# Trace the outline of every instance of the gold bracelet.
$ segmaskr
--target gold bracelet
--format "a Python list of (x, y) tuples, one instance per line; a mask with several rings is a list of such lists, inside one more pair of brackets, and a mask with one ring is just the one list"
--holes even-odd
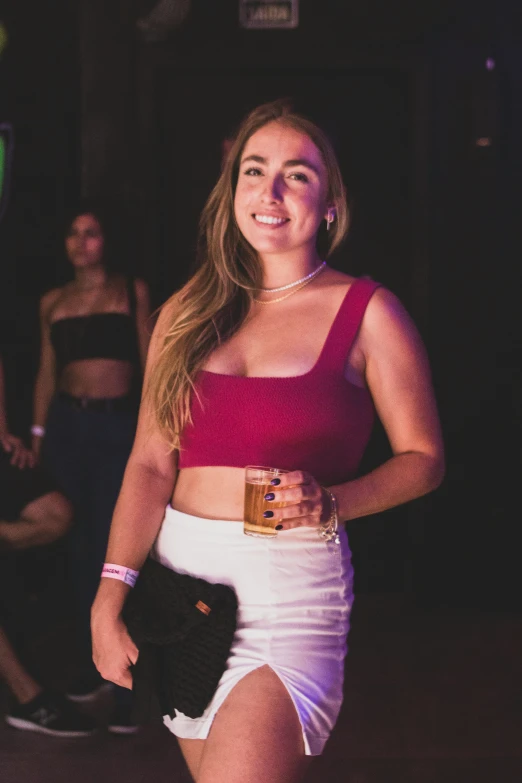
[(337, 505), (337, 500), (334, 494), (327, 488), (323, 487), (323, 490), (329, 494), (331, 505), (331, 510), (329, 519), (325, 522), (320, 524), (318, 531), (319, 534), (327, 543), (332, 541), (336, 544), (340, 544), (340, 538), (338, 532), (339, 519)]

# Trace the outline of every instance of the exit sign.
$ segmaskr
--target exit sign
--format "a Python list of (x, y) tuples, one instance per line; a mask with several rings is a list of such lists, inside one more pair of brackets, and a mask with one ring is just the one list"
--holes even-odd
[(242, 27), (254, 29), (294, 28), (298, 26), (298, 6), (299, 0), (240, 0), (240, 22)]

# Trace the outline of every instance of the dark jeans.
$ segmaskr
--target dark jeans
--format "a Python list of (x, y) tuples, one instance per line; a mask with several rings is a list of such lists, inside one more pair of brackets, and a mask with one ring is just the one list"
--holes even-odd
[(44, 463), (74, 508), (74, 521), (69, 538), (69, 555), (71, 579), (76, 601), (79, 639), (86, 666), (91, 667), (90, 609), (96, 593), (105, 556), (111, 519), (134, 438), (137, 410), (102, 412), (75, 409), (60, 396), (56, 396), (50, 406), (42, 455)]

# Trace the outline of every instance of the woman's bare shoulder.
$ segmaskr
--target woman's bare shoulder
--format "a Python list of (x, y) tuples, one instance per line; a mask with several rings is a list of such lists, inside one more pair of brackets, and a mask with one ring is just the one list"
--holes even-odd
[(323, 280), (330, 285), (334, 285), (347, 287), (351, 285), (357, 278), (349, 274), (342, 272), (331, 267), (327, 267), (327, 268), (323, 274)]
[(142, 299), (149, 296), (149, 288), (146, 282), (142, 278), (136, 277), (134, 281), (135, 292), (138, 299)]
[(360, 342), (363, 351), (385, 353), (391, 354), (396, 350), (422, 350), (422, 341), (415, 323), (401, 300), (390, 290), (381, 285), (375, 292), (368, 303), (361, 327)]
[(58, 302), (64, 295), (66, 286), (62, 286), (51, 289), (43, 294), (40, 300), (40, 311), (42, 315), (48, 316), (52, 311)]
[(368, 325), (373, 325), (374, 327), (383, 326), (390, 321), (407, 323), (405, 322), (411, 322), (411, 318), (398, 296), (384, 286), (380, 285), (370, 299), (367, 308), (365, 316)]
[(321, 276), (322, 278), (319, 290), (321, 290), (325, 301), (335, 302), (335, 306), (338, 306), (350, 288), (357, 278), (353, 276), (328, 267)]

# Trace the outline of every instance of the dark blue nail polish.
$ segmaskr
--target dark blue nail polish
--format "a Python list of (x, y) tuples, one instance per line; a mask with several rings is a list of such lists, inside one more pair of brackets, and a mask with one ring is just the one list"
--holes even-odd
[(279, 530), (278, 531), (283, 529), (283, 525), (281, 524), (275, 526), (275, 530)]
[(282, 481), (278, 478), (275, 478), (270, 481), (271, 485), (276, 486), (278, 486), (281, 482)]
[(263, 512), (263, 517), (266, 518), (271, 518), (274, 516), (273, 512), (268, 510), (268, 511)]
[(269, 501), (273, 500), (275, 498), (275, 494), (271, 492), (266, 494), (265, 493), (264, 500)]

